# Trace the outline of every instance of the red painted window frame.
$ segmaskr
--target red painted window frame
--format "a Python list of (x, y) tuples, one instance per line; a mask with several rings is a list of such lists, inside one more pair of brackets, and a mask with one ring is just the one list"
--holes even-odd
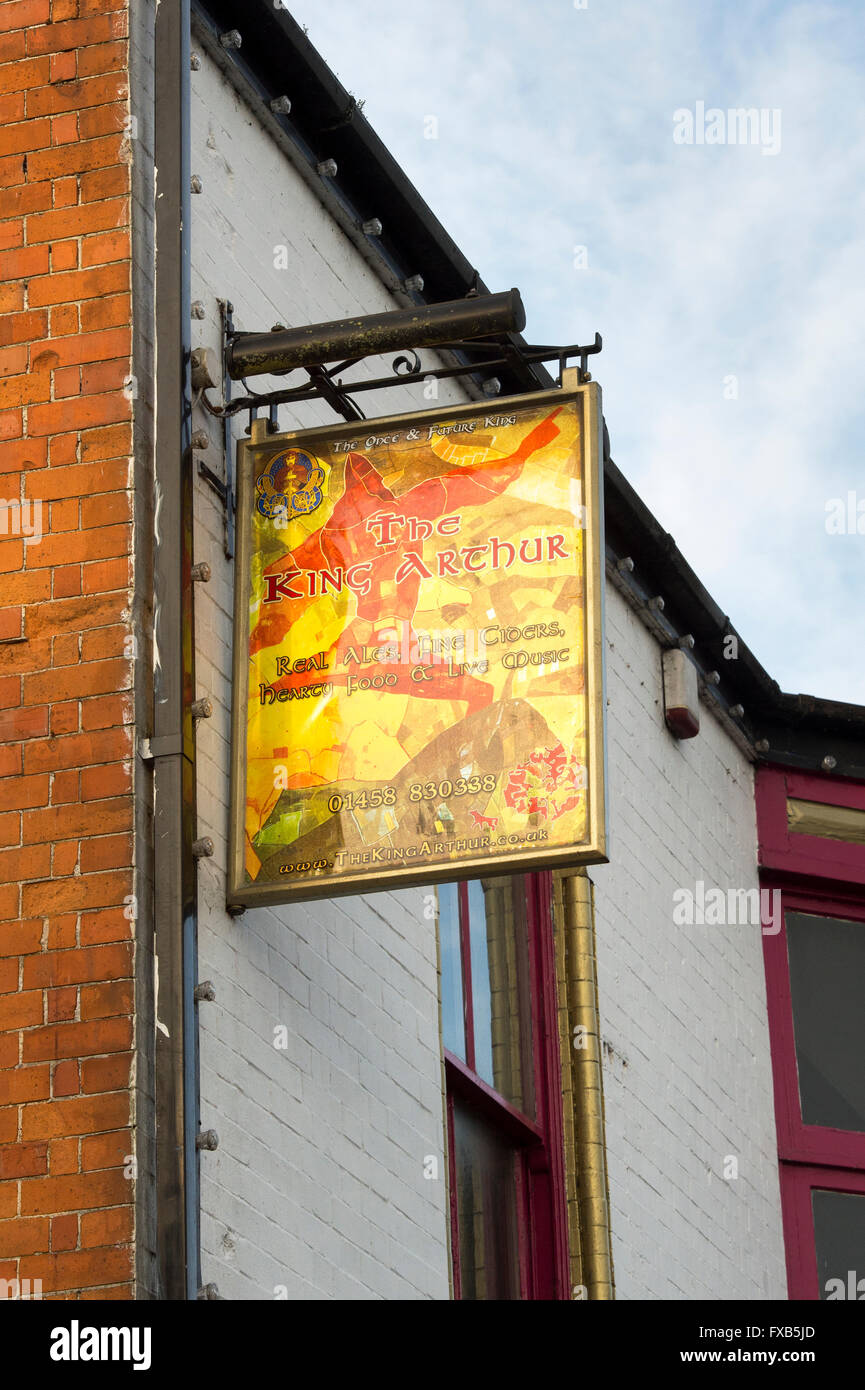
[(775, 935), (763, 935), (770, 1041), (773, 1060), (777, 1133), (780, 1156), (786, 1161), (865, 1169), (865, 1134), (804, 1123), (801, 1113), (795, 1047), (786, 924), (786, 913), (792, 911), (865, 922), (865, 902), (846, 898), (830, 891), (812, 890), (781, 890), (781, 930)]
[(756, 780), (756, 803), (760, 864), (763, 869), (790, 875), (830, 879), (842, 884), (865, 885), (865, 846), (790, 831), (787, 822), (787, 798), (794, 798), (865, 811), (865, 786), (857, 782), (775, 768), (759, 768)]
[(865, 1194), (865, 1134), (805, 1124), (801, 1116), (787, 947), (786, 912), (795, 911), (865, 922), (865, 846), (790, 831), (787, 820), (788, 797), (865, 811), (865, 783), (785, 769), (763, 767), (757, 770), (755, 787), (761, 884), (781, 891), (781, 930), (775, 935), (763, 935), (769, 1029), (772, 1058), (781, 1199), (790, 1300), (816, 1300), (820, 1298), (811, 1194), (814, 1188)]
[(781, 1167), (781, 1198), (787, 1255), (788, 1291), (790, 1300), (819, 1300), (820, 1296), (811, 1193), (815, 1188), (865, 1196), (865, 1172), (790, 1163), (783, 1163)]
[(460, 1254), (456, 1186), (453, 1104), (456, 1095), (507, 1137), (514, 1146), (521, 1300), (558, 1300), (570, 1297), (560, 1063), (559, 1059), (555, 959), (552, 922), (552, 879), (550, 873), (527, 874), (526, 897), (536, 1120), (532, 1120), (512, 1106), (475, 1072), (469, 936), (468, 882), (458, 884), (466, 1048), (466, 1063), (445, 1049), (449, 1162), (449, 1197), (454, 1298), (461, 1298)]

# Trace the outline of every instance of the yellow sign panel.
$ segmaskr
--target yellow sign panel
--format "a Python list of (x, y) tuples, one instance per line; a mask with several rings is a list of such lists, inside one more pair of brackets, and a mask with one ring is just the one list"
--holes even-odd
[(232, 837), (229, 903), (249, 904), (390, 888), (414, 883), (603, 860), (604, 840), (600, 399), (591, 384), (502, 400), (487, 409), (471, 405), (281, 435), (257, 431), (238, 451), (239, 535), (235, 623)]

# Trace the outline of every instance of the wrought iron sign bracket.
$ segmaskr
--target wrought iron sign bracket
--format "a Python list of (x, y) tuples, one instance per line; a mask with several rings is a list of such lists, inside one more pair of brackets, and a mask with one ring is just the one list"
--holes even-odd
[(236, 496), (234, 485), (234, 465), (231, 432), (231, 392), (232, 382), (227, 370), (227, 349), (235, 334), (233, 319), (233, 305), (228, 299), (219, 299), (222, 334), (223, 387), (224, 408), (216, 413), (206, 398), (206, 389), (200, 392), (199, 403), (203, 404), (210, 414), (219, 416), (222, 421), (222, 445), (224, 477), (220, 477), (202, 460), (198, 460), (198, 474), (219, 497), (224, 512), (224, 552), (227, 559), (233, 559), (235, 554)]
[(203, 478), (220, 499), (223, 507), (227, 514), (229, 507), (229, 485), (215, 473), (203, 461), (199, 460), (198, 467), (199, 476)]
[(393, 375), (345, 382), (340, 375), (364, 359), (355, 358), (328, 369), (322, 364), (305, 369), (308, 383), (267, 393), (254, 393), (242, 377), (249, 394), (232, 400), (228, 397), (222, 406), (211, 403), (204, 392), (203, 404), (212, 415), (224, 418), (245, 410), (250, 411), (250, 419), (254, 419), (261, 408), (268, 408), (272, 414), (279, 405), (321, 398), (348, 422), (367, 418), (351, 396), (363, 391), (387, 389), (413, 382), (485, 375), (496, 369), (512, 367), (515, 363), (558, 362), (559, 378), (569, 363), (578, 358), (579, 383), (592, 381), (587, 358), (602, 351), (602, 337), (596, 333), (593, 343), (558, 346), (527, 345), (519, 350), (510, 340), (452, 341), (438, 344), (435, 351), (466, 352), (486, 348), (492, 355), (482, 360), (451, 367), (424, 369), (416, 351), (410, 349), (413, 360), (402, 354), (392, 361)]
[[(229, 304), (224, 317), (224, 392), (222, 405), (210, 401), (205, 390), (201, 402), (211, 415), (222, 419), (227, 432), (229, 416), (248, 410), (251, 423), (261, 409), (269, 409), (272, 430), (276, 427), (278, 405), (321, 398), (348, 422), (367, 418), (353, 397), (364, 391), (381, 390), (414, 382), (466, 377), (490, 379), (490, 372), (544, 362), (557, 362), (560, 377), (570, 361), (579, 359), (579, 382), (591, 381), (587, 359), (602, 350), (602, 337), (596, 333), (592, 344), (550, 345), (517, 345), (509, 334), (521, 331), (526, 317), (517, 290), (495, 295), (469, 294), (466, 299), (356, 319), (289, 330), (278, 324), (270, 333), (235, 333)], [(405, 350), (392, 360), (392, 375), (345, 382), (342, 375), (364, 360), (383, 355), (398, 345)], [(286, 375), (303, 370), (308, 380), (297, 385), (259, 394), (251, 389), (246, 376), (255, 374)], [(423, 369), (417, 347), (475, 357), (452, 366)], [(231, 380), (241, 380), (248, 394), (231, 399)], [(354, 354), (329, 367), (340, 346), (354, 349)]]

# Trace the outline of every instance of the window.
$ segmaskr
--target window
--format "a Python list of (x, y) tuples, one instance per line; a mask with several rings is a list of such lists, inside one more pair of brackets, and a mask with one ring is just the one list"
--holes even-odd
[(865, 1173), (847, 1169), (781, 1163), (782, 1196), (790, 1298), (794, 1300), (846, 1300), (865, 1301)]
[(791, 1299), (865, 1298), (865, 1008), (865, 906), (823, 895), (783, 893), (783, 929), (776, 937), (764, 936), (769, 994), (781, 1181)]
[(855, 781), (766, 766), (757, 773), (757, 820), (763, 878), (780, 897), (780, 932), (763, 936), (789, 1294), (791, 1299), (865, 1298), (865, 917), (865, 785)]
[(785, 917), (800, 1111), (803, 1124), (865, 1133), (865, 1007), (865, 924), (822, 914), (789, 911)]
[(442, 987), (442, 1027), (445, 1056), (454, 1297), (465, 1299), (551, 1299), (569, 1296), (561, 1120), (561, 1093), (555, 1007), (555, 983), (549, 875), (481, 879), (438, 888)]

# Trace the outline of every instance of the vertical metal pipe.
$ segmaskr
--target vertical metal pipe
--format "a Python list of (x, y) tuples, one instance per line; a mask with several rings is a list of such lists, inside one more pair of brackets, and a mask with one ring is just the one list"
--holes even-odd
[(196, 1008), (193, 994), (197, 968), (197, 883), (192, 848), (196, 822), (195, 752), (191, 705), (194, 694), (194, 630), (192, 592), (193, 465), (191, 445), (190, 334), (190, 121), (189, 116), (190, 0), (158, 6), (155, 28), (156, 78), (155, 162), (157, 171), (156, 224), (156, 397), (155, 401), (154, 706), (151, 746), (154, 761), (154, 929), (157, 984), (155, 1058), (156, 1082), (157, 1253), (160, 1297), (170, 1299), (195, 1298), (200, 1283), (198, 1165), (195, 1137), (198, 1130), (198, 1075)]
[[(609, 1300), (614, 1298), (604, 1117), (600, 1027), (597, 995), (593, 887), (584, 870), (559, 878), (557, 946), (564, 1093), (571, 1114), (566, 1117), (565, 1134), (571, 1243), (578, 1242), (580, 1277), (573, 1282), (584, 1285), (589, 1300)], [(572, 1248), (572, 1271), (577, 1265)]]

